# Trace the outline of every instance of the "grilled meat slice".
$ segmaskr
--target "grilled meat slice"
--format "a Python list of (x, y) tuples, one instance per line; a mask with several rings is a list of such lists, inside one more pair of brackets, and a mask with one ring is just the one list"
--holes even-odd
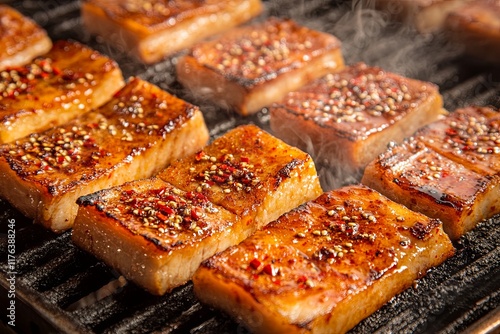
[(238, 216), (248, 228), (248, 235), (286, 212), (307, 201), (315, 198), (322, 193), (314, 163), (310, 156), (296, 148), (288, 145), (255, 126), (247, 125), (238, 127), (217, 139), (211, 144), (196, 154), (172, 163), (168, 168), (158, 174), (158, 177), (185, 191), (199, 192), (207, 197), (212, 202), (223, 207)]
[(87, 0), (82, 3), (82, 21), (89, 32), (101, 36), (110, 43), (130, 52), (144, 63), (154, 63), (169, 55), (188, 47), (205, 38), (219, 33), (249, 20), (262, 12), (262, 4), (260, 0), (245, 0), (241, 1), (227, 0), (190, 1), (184, 0), (147, 2), (129, 1), (125, 2), (116, 0), (107, 1)]
[(332, 166), (338, 175), (353, 175), (359, 180), (366, 165), (385, 150), (390, 141), (400, 142), (406, 137), (410, 136), (420, 127), (438, 119), (443, 113), (443, 103), (437, 87), (433, 84), (403, 77), (394, 73), (386, 72), (377, 67), (371, 67), (360, 63), (323, 77), (297, 91), (289, 93), (281, 102), (273, 104), (270, 110), (270, 125), (274, 134), (288, 143), (300, 147), (310, 153), (315, 160)]
[(340, 333), (345, 332), (376, 310), (398, 293), (410, 286), (431, 267), (438, 265), (453, 254), (454, 250), (439, 221), (411, 211), (368, 188), (354, 185), (325, 193), (316, 199), (284, 215), (241, 243), (203, 262), (193, 278), (195, 292), (200, 300), (227, 312), (257, 333)]
[(135, 179), (149, 177), (164, 168), (173, 160), (195, 152), (205, 145), (208, 139), (208, 133), (201, 111), (196, 107), (169, 94), (157, 87), (137, 78), (131, 78), (126, 86), (115, 95), (112, 100), (97, 110), (85, 114), (63, 125), (0, 146), (0, 196), (5, 198), (25, 215), (55, 231), (62, 231), (71, 227), (78, 209), (75, 201), (80, 196)]
[(9, 142), (35, 132), (41, 131), (67, 122), (71, 119), (101, 105), (110, 99), (114, 93), (122, 87), (124, 83), (121, 71), (116, 63), (112, 60), (92, 49), (76, 42), (66, 41), (57, 41), (50, 52), (43, 56), (37, 58), (31, 63), (22, 67), (12, 67), (0, 72), (0, 143)]
[(26, 17), (10, 6), (0, 4), (0, 71), (8, 67), (24, 65), (29, 62), (34, 58), (48, 52), (52, 46), (52, 42), (45, 30), (28, 17)]
[[(412, 24), (419, 32), (426, 33), (436, 32), (442, 30), (448, 15), (453, 12), (462, 10), (469, 1), (474, 2), (470, 0), (414, 0), (410, 1), (390, 0), (375, 0), (376, 7), (383, 10), (393, 16)], [(369, 3), (373, 0), (364, 0)]]
[(500, 172), (500, 113), (492, 108), (486, 107), (471, 106), (464, 108), (458, 109), (439, 122), (435, 122), (419, 130), (414, 136), (427, 146), (450, 159), (455, 161), (476, 172), (485, 175), (498, 175)]
[(451, 12), (447, 17), (445, 23), (445, 29), (448, 35), (456, 42), (464, 47), (466, 53), (480, 60), (485, 60), (494, 63), (499, 64), (500, 60), (498, 56), (500, 52), (500, 2), (496, 0), (475, 0)]
[(72, 239), (78, 246), (99, 258), (131, 280), (154, 294), (160, 295), (188, 281), (201, 262), (210, 256), (240, 242), (247, 235), (241, 231), (243, 227), (235, 215), (209, 202), (203, 194), (190, 192), (186, 193), (159, 179), (153, 178), (131, 182), (117, 187), (104, 190), (79, 198), (79, 209), (73, 230)]
[(485, 176), (472, 171), (432, 150), (420, 142), (410, 139), (404, 143), (389, 149), (368, 165), (363, 176), (362, 183), (376, 190), (411, 209), (422, 213), (430, 217), (439, 218), (443, 223), (445, 231), (453, 241), (475, 227), (478, 222), (500, 213), (500, 175), (493, 176), (489, 175)]
[(289, 20), (271, 17), (267, 21), (233, 30), (213, 40), (195, 45), (189, 54), (179, 59), (176, 68), (179, 82), (201, 99), (209, 99), (225, 108), (231, 108), (244, 115), (252, 114), (275, 101), (279, 100), (288, 92), (297, 89), (312, 80), (343, 66), (340, 41), (332, 35), (309, 29)]

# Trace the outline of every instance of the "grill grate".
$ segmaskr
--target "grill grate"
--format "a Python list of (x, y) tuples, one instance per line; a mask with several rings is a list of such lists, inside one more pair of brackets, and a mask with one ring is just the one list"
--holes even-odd
[[(16, 330), (21, 333), (59, 332), (74, 333), (144, 333), (149, 332), (176, 333), (246, 333), (246, 330), (225, 315), (201, 304), (195, 299), (191, 282), (162, 297), (152, 296), (125, 280), (107, 266), (72, 245), (70, 232), (55, 235), (33, 224), (4, 201), (0, 200), (0, 300), (5, 306), (8, 301), (7, 220), (16, 220)], [(412, 29), (399, 24), (386, 21), (383, 15), (372, 10), (356, 8), (359, 1), (337, 1), (319, 0), (295, 2), (283, 0), (266, 1), (266, 15), (288, 16), (310, 27), (334, 34), (343, 41), (343, 52), (347, 63), (362, 61), (414, 78), (431, 81), (439, 85), (448, 111), (471, 104), (500, 106), (500, 69), (474, 63), (459, 54), (460, 48), (448, 42), (443, 35), (418, 35)], [(392, 332), (439, 333), (478, 332), (500, 316), (500, 244), (500, 215), (483, 223), (456, 243), (458, 251), (456, 255), (418, 281), (418, 287), (410, 288), (394, 298), (382, 308), (353, 329), (352, 333)], [(154, 83), (166, 90), (199, 105), (203, 111), (212, 136), (216, 137), (239, 124), (252, 122), (269, 131), (268, 116), (265, 110), (256, 115), (244, 118), (216, 108), (191, 96), (175, 81), (174, 68), (175, 57), (151, 66), (145, 66), (128, 57), (125, 52), (113, 48), (88, 35), (81, 26), (78, 1), (59, 1), (37, 2), (26, 0), (11, 4), (45, 27), (53, 40), (71, 38), (82, 42), (116, 59), (126, 77), (134, 75)], [(325, 189), (334, 187), (328, 168), (319, 169)], [(488, 331), (492, 332), (496, 329), (490, 326)], [(2, 315), (4, 329), (6, 318)]]

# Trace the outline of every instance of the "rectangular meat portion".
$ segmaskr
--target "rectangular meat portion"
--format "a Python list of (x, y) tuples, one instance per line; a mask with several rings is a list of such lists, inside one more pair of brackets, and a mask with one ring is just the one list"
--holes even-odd
[(313, 79), (320, 77), (331, 71), (342, 67), (344, 62), (341, 51), (341, 43), (337, 38), (329, 34), (313, 30), (298, 24), (292, 20), (272, 17), (263, 22), (235, 29), (217, 38), (194, 46), (189, 54), (179, 59), (176, 68), (179, 81), (199, 99), (209, 99), (223, 108), (235, 110), (243, 115), (248, 115), (256, 112), (276, 101), (280, 100), (287, 92), (297, 89)]
[(85, 114), (65, 124), (0, 146), (0, 196), (6, 199), (26, 216), (57, 232), (70, 228), (73, 224), (78, 208), (75, 202), (80, 196), (132, 180), (149, 177), (166, 167), (171, 161), (195, 152), (205, 145), (208, 140), (208, 132), (201, 111), (196, 107), (167, 93), (154, 85), (137, 78), (131, 78), (125, 87), (120, 90), (108, 103), (96, 110)]
[(377, 192), (364, 186), (353, 185), (325, 193), (319, 197), (282, 216), (241, 243), (204, 261), (193, 277), (195, 295), (203, 302), (227, 312), (256, 333), (341, 333), (346, 332), (397, 294), (410, 286), (430, 268), (440, 264), (455, 252), (449, 239), (442, 229), (441, 222), (411, 211), (403, 206), (391, 201)]
[(20, 66), (24, 65), (36, 57), (48, 52), (52, 46), (52, 42), (44, 29), (31, 19), (25, 16), (10, 6), (0, 4), (0, 71), (6, 69), (7, 67)]
[(121, 273), (128, 279), (156, 295), (160, 295), (188, 281), (202, 260), (241, 241), (246, 234), (242, 231), (244, 227), (239, 221), (238, 217), (224, 209), (208, 201), (206, 197), (198, 193), (182, 191), (166, 182), (154, 178), (131, 182), (117, 187), (104, 190), (82, 197), (78, 200), (79, 208), (72, 235), (73, 243), (94, 255)]
[(445, 31), (457, 44), (463, 47), (468, 55), (474, 58), (480, 63), (485, 60), (498, 65), (500, 62), (498, 55), (500, 52), (500, 2), (497, 0), (475, 0), (451, 12), (447, 17), (445, 23)]
[(221, 206), (238, 216), (248, 228), (248, 235), (266, 224), (299, 205), (320, 195), (322, 191), (312, 158), (304, 152), (281, 141), (254, 125), (244, 125), (236, 128), (216, 139), (213, 143), (196, 154), (174, 162), (157, 176), (185, 191), (192, 191), (201, 193), (214, 203)]
[(459, 163), (472, 170), (484, 175), (496, 175), (500, 174), (500, 112), (489, 107), (470, 106), (458, 109), (445, 118), (420, 129), (414, 136), (427, 146), (446, 157)]
[(135, 181), (124, 185), (85, 196), (78, 199), (79, 209), (73, 231), (73, 239), (77, 245), (97, 256), (130, 279), (153, 294), (161, 295), (188, 281), (201, 262), (214, 254), (240, 242), (267, 223), (300, 204), (316, 197), (322, 192), (315, 171), (313, 162), (308, 155), (283, 143), (256, 127), (248, 125), (233, 130), (223, 135), (199, 152), (176, 162), (152, 179)]
[(412, 135), (418, 128), (438, 119), (444, 114), (442, 98), (437, 87), (431, 83), (403, 77), (394, 73), (387, 72), (378, 67), (372, 67), (359, 63), (318, 79), (297, 91), (291, 92), (281, 101), (273, 104), (270, 109), (270, 123), (273, 134), (290, 144), (300, 147), (311, 154), (316, 161), (333, 167), (333, 172), (343, 179), (350, 175), (359, 180), (366, 165), (386, 149), (388, 142), (400, 142), (405, 138)]
[(405, 21), (413, 25), (419, 32), (426, 33), (430, 33), (440, 31), (444, 27), (448, 14), (455, 11), (460, 11), (469, 2), (474, 2), (475, 0), (409, 0), (363, 0), (367, 3), (375, 3), (376, 7), (395, 17)]
[(124, 82), (121, 71), (114, 61), (92, 49), (77, 42), (69, 41), (57, 41), (48, 53), (35, 59), (29, 64), (19, 67), (10, 67), (0, 72), (0, 143), (9, 142), (35, 132), (41, 131), (67, 122), (71, 119), (103, 104), (111, 98), (113, 94), (123, 86)]
[(196, 1), (182, 0), (168, 1), (164, 0), (152, 2), (111, 0), (106, 1), (92, 0), (84, 0), (81, 9), (83, 23), (88, 32), (98, 35), (114, 46), (132, 54), (143, 62), (148, 64), (160, 61), (165, 57), (186, 48), (190, 47), (197, 42), (248, 21), (262, 12), (263, 6), (260, 0), (214, 0)]
[(362, 183), (376, 190), (411, 209), (422, 213), (430, 217), (439, 218), (443, 223), (445, 232), (454, 240), (458, 239), (465, 233), (471, 230), (481, 221), (500, 213), (500, 175), (483, 175), (475, 172), (427, 147), (421, 142), (411, 139), (402, 144), (392, 147), (368, 165), (363, 176)]

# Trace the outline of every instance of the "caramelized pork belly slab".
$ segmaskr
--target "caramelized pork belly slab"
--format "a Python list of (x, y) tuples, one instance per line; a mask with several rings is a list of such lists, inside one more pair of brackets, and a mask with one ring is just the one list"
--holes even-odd
[(37, 58), (31, 63), (22, 67), (11, 67), (0, 72), (0, 143), (9, 142), (35, 132), (41, 131), (67, 122), (71, 119), (101, 105), (110, 99), (114, 93), (124, 85), (122, 74), (117, 64), (112, 60), (94, 50), (79, 43), (70, 41), (57, 41), (49, 53)]
[(467, 168), (485, 175), (500, 175), (500, 112), (488, 107), (471, 106), (456, 110), (440, 121), (432, 123), (415, 133), (415, 137), (437, 152), (458, 163), (462, 164)]
[(131, 78), (125, 87), (117, 93), (107, 104), (96, 110), (85, 114), (65, 124), (40, 133), (35, 133), (11, 143), (0, 145), (0, 195), (27, 216), (55, 231), (62, 231), (72, 226), (78, 207), (75, 202), (80, 196), (132, 180), (149, 177), (164, 168), (173, 160), (195, 152), (205, 145), (208, 139), (208, 134), (201, 111), (196, 107), (185, 102), (140, 79)]
[[(414, 26), (419, 32), (426, 33), (436, 32), (442, 30), (445, 24), (448, 14), (452, 12), (462, 10), (462, 7), (468, 3), (466, 2), (474, 2), (470, 0), (408, 0), (375, 0), (376, 7), (384, 11), (392, 16), (400, 19)], [(369, 3), (373, 0), (363, 0), (367, 3)]]
[(383, 152), (390, 141), (399, 142), (411, 135), (420, 127), (440, 118), (444, 113), (442, 99), (437, 87), (433, 84), (403, 77), (383, 70), (377, 67), (370, 67), (362, 62), (318, 79), (297, 91), (289, 93), (281, 102), (273, 104), (270, 108), (270, 124), (273, 134), (290, 144), (301, 148), (310, 153), (315, 160), (334, 167), (334, 171), (340, 174), (352, 174), (361, 178), (363, 168), (379, 154)]
[(413, 284), (414, 280), (425, 274), (428, 269), (441, 263), (455, 252), (439, 221), (411, 211), (403, 206), (389, 200), (375, 191), (363, 186), (354, 185), (325, 193), (313, 201), (307, 203), (284, 215), (241, 243), (203, 262), (193, 278), (195, 293), (201, 301), (225, 311), (243, 323), (255, 333), (341, 333), (346, 332), (397, 294)]
[(0, 5), (0, 70), (4, 70), (7, 67), (24, 65), (29, 62), (34, 58), (47, 52), (52, 48), (52, 42), (45, 30), (29, 18), (25, 16), (13, 8), (6, 5)]
[(126, 1), (112, 0), (106, 1), (84, 0), (81, 9), (83, 24), (90, 33), (101, 36), (110, 43), (131, 53), (145, 63), (153, 63), (182, 49), (187, 48), (209, 36), (217, 34), (249, 20), (261, 13), (263, 8), (261, 0), (210, 0), (196, 1), (180, 0), (170, 1), (164, 0), (152, 2), (140, 1)]
[(237, 215), (247, 227), (247, 236), (284, 213), (307, 201), (314, 199), (322, 193), (314, 163), (310, 156), (302, 151), (285, 143), (253, 125), (244, 125), (236, 128), (218, 138), (198, 153), (175, 162), (158, 174), (158, 177), (185, 191), (199, 192), (218, 205)]
[(411, 209), (422, 213), (430, 217), (438, 218), (443, 222), (444, 230), (452, 240), (458, 239), (465, 233), (473, 229), (478, 222), (500, 213), (500, 177), (496, 175), (483, 175), (476, 173), (428, 148), (421, 142), (410, 139), (404, 143), (389, 149), (368, 165), (363, 176), (362, 183), (376, 190)]
[(493, 63), (499, 64), (500, 60), (498, 56), (500, 52), (500, 2), (496, 0), (476, 0), (450, 13), (447, 17), (445, 27), (446, 31), (454, 41), (462, 45), (468, 54), (481, 60), (486, 60)]
[(202, 194), (190, 192), (186, 193), (159, 179), (151, 178), (132, 182), (85, 196), (78, 199), (79, 208), (72, 235), (72, 239), (76, 245), (93, 254), (134, 282), (151, 293), (160, 295), (188, 281), (204, 259), (241, 241), (246, 234), (241, 231), (243, 227), (235, 215), (222, 208), (211, 203)]
[(312, 80), (343, 66), (340, 41), (334, 36), (304, 27), (291, 20), (272, 17), (263, 22), (233, 30), (215, 39), (194, 46), (189, 54), (179, 59), (176, 68), (179, 81), (201, 99), (209, 99), (224, 108), (231, 108), (243, 115), (248, 115), (256, 112), (275, 101), (279, 100), (288, 92), (297, 89)]

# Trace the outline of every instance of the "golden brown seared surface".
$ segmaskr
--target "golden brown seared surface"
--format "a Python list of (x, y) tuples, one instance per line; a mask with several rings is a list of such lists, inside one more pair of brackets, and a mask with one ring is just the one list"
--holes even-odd
[(101, 8), (109, 18), (142, 35), (150, 34), (160, 30), (167, 29), (172, 26), (186, 20), (191, 20), (200, 15), (216, 14), (225, 10), (226, 7), (231, 6), (234, 0), (197, 0), (193, 1), (187, 0), (178, 0), (172, 1), (168, 0), (154, 1), (142, 0), (136, 1), (106, 0), (108, 1), (90, 0), (85, 0), (86, 4)]
[(188, 281), (203, 260), (243, 240), (248, 234), (242, 232), (245, 228), (233, 214), (211, 203), (201, 193), (184, 192), (161, 180), (153, 177), (128, 183), (82, 197), (78, 200), (79, 208), (71, 239), (80, 247), (96, 256), (121, 273), (127, 278), (154, 294), (160, 295)]
[(234, 81), (248, 89), (262, 84), (268, 81), (272, 81), (275, 77), (298, 68), (305, 67), (309, 61), (333, 50), (339, 49), (341, 44), (339, 40), (333, 36), (301, 26), (292, 20), (271, 17), (264, 22), (240, 28), (226, 34), (215, 40), (199, 44), (192, 49), (191, 54), (197, 63), (223, 76), (228, 80)]
[(445, 231), (453, 239), (457, 239), (472, 228), (480, 221), (494, 215), (500, 211), (500, 178), (484, 176), (468, 169), (426, 147), (423, 143), (408, 139), (404, 144), (392, 147), (368, 165), (363, 176), (362, 183), (379, 191), (393, 200), (397, 201), (411, 209), (425, 214), (430, 217), (438, 218), (443, 222)]
[(447, 117), (440, 121), (423, 128), (415, 134), (417, 138), (436, 151), (450, 159), (462, 164), (468, 168), (484, 175), (492, 175), (500, 173), (500, 113), (493, 109), (486, 107), (470, 107), (456, 110)]
[(272, 130), (281, 138), (292, 145), (298, 145), (312, 154), (315, 159), (328, 162), (347, 172), (361, 169), (378, 154), (382, 152), (390, 141), (399, 142), (422, 126), (440, 117), (442, 113), (442, 100), (437, 88), (434, 84), (407, 78), (385, 71), (378, 67), (370, 67), (361, 62), (337, 72), (329, 74), (294, 92), (289, 93), (281, 102), (273, 104), (270, 110), (271, 117), (270, 121)]
[(46, 192), (52, 196), (56, 196), (80, 185), (96, 179), (110, 172), (118, 166), (138, 157), (146, 150), (160, 141), (177, 128), (179, 128), (198, 111), (197, 107), (185, 102), (138, 78), (132, 78), (126, 86), (120, 91), (105, 105), (98, 110), (85, 114), (66, 124), (40, 133), (36, 133), (11, 143), (0, 146), (0, 157), (21, 179), (38, 184)]
[(233, 215), (221, 208), (214, 205), (201, 193), (185, 192), (169, 184), (153, 177), (151, 180), (142, 180), (127, 183), (123, 185), (84, 196), (79, 198), (77, 203), (82, 207), (94, 206), (85, 210), (96, 210), (106, 217), (100, 224), (109, 224), (108, 219), (120, 225), (130, 233), (140, 236), (155, 245), (158, 249), (166, 254), (180, 248), (191, 247), (212, 234), (219, 233), (224, 229), (231, 227), (238, 220)]
[(0, 70), (2, 70), (7, 66), (18, 66), (23, 65), (32, 59), (48, 51), (51, 47), (52, 43), (45, 31), (33, 21), (9, 6), (0, 4)]
[(359, 63), (338, 72), (330, 74), (320, 79), (298, 91), (289, 93), (282, 103), (278, 103), (273, 108), (285, 108), (290, 112), (303, 119), (313, 121), (320, 127), (329, 128), (340, 137), (345, 137), (352, 141), (362, 140), (371, 135), (379, 132), (401, 120), (407, 114), (414, 110), (436, 92), (437, 87), (432, 84), (407, 78), (385, 71), (378, 67), (370, 67), (363, 63)]
[[(295, 148), (288, 145), (253, 125), (247, 125), (238, 127), (217, 139), (194, 156), (188, 157), (173, 163), (157, 176), (167, 181), (186, 191), (195, 191), (204, 194), (213, 202), (244, 218), (252, 217), (263, 210), (261, 214), (275, 216), (274, 212), (285, 212), (293, 208), (292, 204), (298, 205), (319, 195), (321, 190), (313, 161), (309, 155)], [(286, 202), (276, 203), (276, 207), (265, 207), (272, 198), (279, 198), (284, 195)]]
[(351, 186), (325, 193), (316, 199), (284, 215), (238, 245), (205, 261), (194, 276), (195, 292), (202, 300), (223, 308), (231, 314), (236, 315), (255, 332), (321, 332), (330, 333), (345, 332), (401, 290), (409, 286), (430, 267), (440, 263), (453, 254), (453, 248), (449, 240), (443, 232), (439, 221), (411, 211), (368, 188), (361, 186)]
[(74, 117), (100, 105), (111, 98), (112, 94), (122, 87), (123, 81), (118, 65), (114, 61), (83, 45), (76, 42), (64, 41), (58, 41), (47, 55), (37, 58), (30, 64), (20, 67), (8, 68), (0, 73), (0, 142), (5, 142), (20, 138), (30, 133), (63, 123)]

